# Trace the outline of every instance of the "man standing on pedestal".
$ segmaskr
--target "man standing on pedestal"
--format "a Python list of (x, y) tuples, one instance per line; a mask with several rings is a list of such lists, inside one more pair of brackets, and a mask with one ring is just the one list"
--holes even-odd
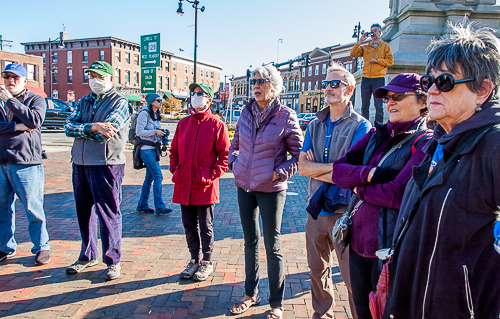
[(73, 172), (73, 186), (78, 220), (82, 241), (81, 252), (78, 261), (66, 269), (67, 274), (75, 274), (81, 272), (85, 268), (97, 265), (98, 252), (97, 247), (98, 237), (97, 233), (98, 229), (97, 219), (99, 219), (104, 263), (108, 265), (105, 280), (113, 280), (120, 276), (121, 241), (122, 229), (122, 216), (119, 207), (122, 199), (121, 186), (124, 175), (125, 161), (124, 151), (128, 135), (128, 125), (131, 112), (127, 99), (118, 93), (113, 85), (113, 70), (111, 65), (102, 61), (95, 61), (85, 72), (89, 72), (89, 85), (93, 92), (78, 101), (73, 112), (67, 119), (65, 125), (66, 136), (75, 138), (72, 150)]
[[(387, 72), (387, 67), (393, 65), (394, 59), (390, 46), (380, 38), (381, 34), (381, 27), (378, 23), (371, 26), (371, 32), (370, 34), (372, 41), (365, 45), (360, 46), (368, 37), (370, 33), (363, 33), (358, 43), (354, 45), (350, 53), (350, 57), (362, 57), (364, 61), (364, 65), (362, 73), (361, 91), (362, 99), (362, 116), (369, 120), (369, 112), (371, 97), (373, 93), (376, 89), (385, 85), (385, 76)], [(383, 123), (383, 109), (382, 100), (374, 97), (374, 102), (376, 111), (375, 122)]]

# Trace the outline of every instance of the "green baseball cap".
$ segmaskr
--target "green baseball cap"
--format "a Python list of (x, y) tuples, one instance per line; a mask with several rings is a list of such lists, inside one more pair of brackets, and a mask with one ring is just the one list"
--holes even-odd
[(112, 67), (109, 63), (102, 61), (94, 61), (89, 68), (85, 70), (85, 72), (89, 72), (91, 71), (96, 73), (100, 75), (105, 75), (110, 74), (108, 75), (113, 75), (113, 71)]
[(192, 92), (196, 89), (194, 88), (200, 87), (201, 90), (208, 95), (213, 99), (214, 98), (214, 94), (213, 89), (209, 86), (205, 84), (201, 83), (201, 84), (192, 83), (189, 87), (190, 92)]

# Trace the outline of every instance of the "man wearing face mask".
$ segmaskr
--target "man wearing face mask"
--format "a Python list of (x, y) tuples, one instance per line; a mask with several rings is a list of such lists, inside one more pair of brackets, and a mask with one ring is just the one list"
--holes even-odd
[(122, 199), (121, 186), (124, 175), (125, 163), (124, 149), (128, 136), (128, 125), (131, 112), (127, 99), (118, 93), (113, 85), (113, 70), (111, 65), (102, 61), (94, 61), (86, 71), (89, 75), (89, 83), (92, 93), (85, 96), (76, 103), (74, 111), (66, 120), (65, 127), (66, 135), (75, 138), (72, 150), (73, 172), (73, 185), (77, 214), (82, 240), (81, 252), (78, 260), (66, 269), (67, 274), (76, 274), (88, 267), (94, 266), (98, 264), (97, 235), (97, 219), (99, 219), (103, 255), (103, 261), (108, 268), (104, 279), (113, 280), (120, 276), (122, 217), (119, 207)]
[(42, 164), (41, 127), (45, 117), (46, 103), (44, 98), (31, 92), (25, 88), (27, 81), (27, 71), (21, 64), (8, 64), (2, 74), (5, 86), (0, 86), (0, 262), (16, 255), (17, 244), (14, 238), (15, 224), (15, 194), (19, 198), (26, 213), (30, 238), (33, 244), (31, 251), (35, 256), (35, 265), (42, 265), (50, 262), (48, 235), (43, 207), (44, 173)]
[[(213, 230), (214, 205), (220, 201), (218, 180), (228, 168), (229, 137), (227, 127), (221, 120), (212, 115), (210, 107), (214, 95), (211, 87), (205, 84), (193, 84), (189, 86), (191, 93), (191, 116), (183, 118), (178, 124), (172, 143), (170, 153), (170, 169), (173, 175), (171, 181), (175, 183), (172, 201), (181, 205), (182, 219), (185, 230), (187, 243), (191, 256), (186, 268), (179, 276), (184, 279), (194, 278), (195, 280), (202, 281), (206, 280), (213, 272), (213, 265), (211, 259), (214, 241)], [(200, 245), (203, 258), (200, 261)]]

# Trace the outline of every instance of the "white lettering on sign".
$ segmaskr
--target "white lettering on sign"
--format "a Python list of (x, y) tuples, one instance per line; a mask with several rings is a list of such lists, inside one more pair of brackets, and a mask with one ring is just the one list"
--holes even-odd
[(148, 46), (148, 52), (156, 52), (157, 50), (157, 43), (155, 42), (150, 42)]

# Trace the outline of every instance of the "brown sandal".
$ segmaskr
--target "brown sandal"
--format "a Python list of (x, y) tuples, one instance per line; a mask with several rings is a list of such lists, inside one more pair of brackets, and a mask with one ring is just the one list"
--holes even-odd
[(252, 298), (246, 300), (242, 300), (233, 304), (233, 306), (231, 310), (231, 314), (236, 315), (243, 313), (253, 306), (257, 306), (261, 301), (261, 299), (258, 295), (256, 299)]
[(267, 317), (267, 319), (281, 319), (283, 318), (283, 314), (284, 310), (283, 308), (272, 308), (270, 312)]

